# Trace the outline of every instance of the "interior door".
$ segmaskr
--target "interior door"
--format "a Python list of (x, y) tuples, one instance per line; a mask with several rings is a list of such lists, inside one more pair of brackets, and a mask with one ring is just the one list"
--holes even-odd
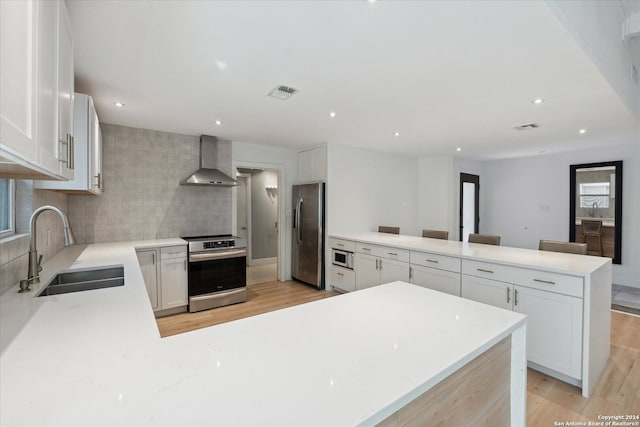
[(465, 173), (460, 173), (460, 230), (459, 237), (460, 241), (467, 242), (469, 233), (479, 233), (479, 176)]

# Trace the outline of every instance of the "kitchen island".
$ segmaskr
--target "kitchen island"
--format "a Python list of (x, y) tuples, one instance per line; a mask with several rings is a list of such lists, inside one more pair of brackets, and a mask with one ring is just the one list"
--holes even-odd
[[(526, 379), (525, 354), (526, 316), (399, 282), (160, 339), (135, 252), (141, 243), (158, 248), (163, 241), (70, 246), (44, 265), (42, 282), (60, 270), (123, 264), (125, 273), (125, 286), (37, 298), (33, 294), (19, 294), (12, 288), (0, 297), (2, 348), (0, 361), (0, 425), (276, 425), (280, 426), (319, 425), (399, 425), (433, 412), (435, 401), (445, 421), (491, 419), (498, 425), (525, 426)], [(460, 393), (448, 407), (438, 396)], [(484, 400), (487, 405), (479, 407), (469, 404)], [(487, 384), (495, 385), (492, 393), (485, 393)], [(174, 246), (179, 242), (171, 239), (163, 244)]]
[(406, 281), (416, 285), (522, 313), (528, 316), (527, 358), (530, 367), (581, 388), (583, 396), (587, 397), (593, 392), (608, 360), (610, 348), (610, 336), (612, 263), (610, 258), (541, 251), (528, 249), (425, 238), (414, 236), (369, 232), (329, 236), (329, 247), (354, 260), (352, 269), (339, 265), (330, 265), (330, 284), (335, 288), (346, 291), (359, 290), (396, 280)]

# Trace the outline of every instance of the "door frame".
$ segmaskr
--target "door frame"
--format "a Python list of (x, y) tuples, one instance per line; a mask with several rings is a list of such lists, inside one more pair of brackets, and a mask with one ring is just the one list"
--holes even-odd
[[(285, 165), (259, 162), (244, 161), (232, 160), (232, 167), (234, 174), (237, 174), (237, 168), (253, 168), (268, 169), (276, 171), (277, 175), (278, 219), (277, 240), (277, 281), (285, 281), (284, 277), (286, 269), (286, 230), (282, 230), (286, 223), (285, 208), (287, 202), (286, 197), (285, 184), (286, 186)], [(232, 233), (237, 234), (237, 191), (236, 187), (232, 187)]]
[(464, 194), (463, 187), (465, 182), (471, 183), (475, 184), (475, 189), (474, 202), (475, 208), (474, 229), (474, 233), (478, 233), (480, 220), (479, 212), (480, 186), (480, 177), (481, 176), (462, 172), (460, 173), (459, 202), (459, 241), (463, 241), (463, 206)]
[[(252, 266), (252, 230), (251, 223), (252, 219), (251, 214), (251, 175), (244, 173), (238, 173), (236, 177), (242, 177), (246, 179), (246, 198), (245, 202), (246, 212), (247, 227), (246, 231), (247, 241), (247, 266)], [(237, 212), (237, 188), (234, 195), (234, 200), (236, 203), (236, 208), (234, 217), (236, 221), (234, 229), (235, 230), (234, 235), (238, 235)]]

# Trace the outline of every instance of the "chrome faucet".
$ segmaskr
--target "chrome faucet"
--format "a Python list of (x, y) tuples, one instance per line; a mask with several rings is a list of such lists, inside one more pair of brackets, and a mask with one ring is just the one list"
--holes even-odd
[(61, 217), (64, 229), (64, 245), (67, 246), (75, 244), (75, 239), (71, 230), (67, 216), (58, 208), (54, 206), (46, 205), (35, 210), (32, 215), (30, 221), (30, 239), (29, 260), (28, 275), (26, 281), (21, 281), (21, 292), (26, 292), (30, 290), (28, 286), (32, 283), (39, 283), (39, 272), (43, 269), (40, 265), (42, 260), (42, 256), (38, 257), (36, 242), (36, 220), (41, 213), (48, 210), (55, 212)]

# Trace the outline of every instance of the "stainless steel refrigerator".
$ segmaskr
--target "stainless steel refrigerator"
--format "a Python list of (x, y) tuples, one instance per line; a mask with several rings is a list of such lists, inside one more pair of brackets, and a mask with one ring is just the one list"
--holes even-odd
[(324, 183), (314, 183), (293, 186), (293, 219), (292, 242), (292, 277), (296, 279), (321, 289), (325, 289), (324, 270)]

